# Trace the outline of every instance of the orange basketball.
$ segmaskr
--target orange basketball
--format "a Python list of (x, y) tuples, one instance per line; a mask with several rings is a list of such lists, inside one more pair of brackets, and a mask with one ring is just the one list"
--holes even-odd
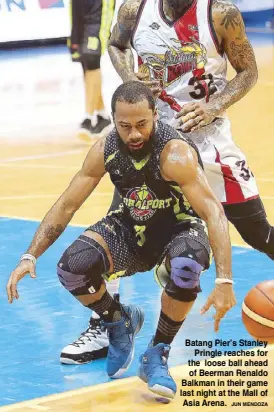
[(266, 341), (269, 343), (274, 343), (274, 280), (270, 280), (261, 282), (249, 291), (244, 300), (242, 307), (242, 320), (247, 330), (253, 338)]

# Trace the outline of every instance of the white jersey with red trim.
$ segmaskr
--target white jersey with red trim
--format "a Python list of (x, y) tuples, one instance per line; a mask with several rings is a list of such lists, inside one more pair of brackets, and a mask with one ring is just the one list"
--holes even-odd
[(147, 0), (142, 2), (132, 40), (133, 46), (138, 55), (139, 70), (147, 74), (150, 79), (159, 79), (165, 91), (160, 97), (158, 106), (161, 116), (161, 120), (174, 118), (174, 110), (180, 110), (181, 106), (194, 100), (202, 100), (215, 92), (223, 90), (226, 84), (226, 75), (227, 67), (226, 58), (218, 53), (214, 40), (210, 22), (211, 17), (211, 1), (203, 0), (195, 0), (185, 14), (174, 23), (168, 21), (163, 12), (162, 0)]
[[(164, 89), (156, 103), (160, 120), (176, 127), (176, 121), (174, 116), (184, 104), (197, 101), (208, 101), (211, 95), (222, 91), (226, 85), (227, 62), (226, 57), (219, 52), (216, 35), (212, 24), (211, 9), (213, 0), (194, 0), (184, 15), (174, 22), (169, 21), (163, 13), (163, 0), (143, 0), (140, 6), (132, 38), (132, 45), (138, 56), (139, 70), (147, 75), (147, 79), (158, 79)], [(254, 177), (247, 165), (245, 156), (232, 140), (229, 120), (224, 112), (210, 125), (188, 135), (198, 147), (204, 164), (206, 174), (210, 184), (220, 201), (227, 204), (239, 203), (258, 196), (258, 191)]]

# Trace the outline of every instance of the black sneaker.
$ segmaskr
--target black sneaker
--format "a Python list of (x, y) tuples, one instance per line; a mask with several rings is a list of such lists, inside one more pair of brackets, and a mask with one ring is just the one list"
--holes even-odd
[(60, 362), (64, 364), (81, 364), (88, 363), (94, 360), (107, 357), (109, 342), (107, 331), (103, 331), (101, 328), (101, 320), (92, 318), (90, 320), (89, 327), (81, 334), (79, 338), (72, 343), (63, 348), (60, 357)]
[(108, 132), (110, 128), (111, 124), (111, 120), (110, 119), (106, 119), (103, 117), (99, 115), (98, 114), (97, 120), (98, 120), (96, 125), (94, 128), (94, 133), (97, 135), (99, 135), (103, 133), (104, 132)]
[(83, 121), (80, 125), (80, 129), (78, 130), (77, 137), (78, 137), (82, 140), (87, 141), (85, 142), (90, 142), (92, 138), (95, 134), (96, 135), (94, 126), (92, 126), (91, 119), (87, 118), (83, 120)]

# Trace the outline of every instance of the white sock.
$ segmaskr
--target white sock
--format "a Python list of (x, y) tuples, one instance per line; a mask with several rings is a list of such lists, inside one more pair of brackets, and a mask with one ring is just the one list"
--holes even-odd
[[(116, 279), (110, 282), (106, 282), (106, 288), (107, 290), (113, 298), (113, 295), (119, 292), (119, 288), (120, 280), (119, 278)], [(94, 312), (92, 314), (92, 318), (94, 319), (98, 319), (100, 318), (98, 314)]]
[(86, 113), (85, 118), (89, 119), (91, 120), (91, 124), (94, 128), (97, 125), (98, 121), (97, 113), (95, 112), (91, 113), (93, 114)]
[(105, 109), (101, 109), (103, 110), (96, 111), (97, 115), (99, 115), (105, 119), (109, 120), (107, 119), (109, 119), (109, 116)]

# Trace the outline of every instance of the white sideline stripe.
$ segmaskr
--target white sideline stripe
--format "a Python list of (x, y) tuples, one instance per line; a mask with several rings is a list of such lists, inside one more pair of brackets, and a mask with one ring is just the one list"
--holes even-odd
[(13, 168), (20, 168), (21, 170), (27, 168), (34, 168), (57, 169), (74, 170), (78, 170), (81, 168), (78, 166), (73, 166), (67, 167), (69, 166), (48, 165), (30, 164), (24, 164), (23, 166), (15, 163), (0, 163), (0, 167)]
[(48, 158), (60, 157), (67, 156), (73, 154), (82, 153), (86, 151), (82, 149), (76, 149), (74, 150), (67, 150), (69, 151), (51, 153), (36, 155), (27, 156), (19, 157), (3, 158), (1, 159), (0, 157), (0, 162), (3, 163), (9, 163), (21, 161), (32, 160)]
[[(0, 197), (0, 201), (3, 200), (14, 200), (33, 199), (41, 199), (52, 198), (56, 198), (60, 197), (61, 194), (59, 193), (57, 194), (35, 194), (31, 195), (13, 196), (6, 196)], [(91, 195), (91, 197), (95, 197), (93, 196), (99, 197), (112, 196), (113, 194), (113, 192), (97, 192), (99, 193), (93, 192)]]
[[(15, 220), (26, 221), (37, 222), (37, 223), (41, 222), (42, 219), (34, 218), (30, 217), (30, 218), (23, 217), (10, 215), (0, 215), (0, 219), (8, 219)], [(89, 225), (91, 224), (89, 223), (85, 224), (70, 224), (67, 226), (72, 227), (79, 227), (84, 229), (85, 228)]]
[(0, 201), (3, 200), (14, 200), (31, 199), (36, 199), (42, 198), (40, 199), (51, 198), (55, 198), (60, 196), (60, 194), (52, 195), (54, 194), (43, 194), (39, 195), (40, 194), (36, 195), (31, 195), (13, 196), (8, 196), (0, 197)]
[[(0, 197), (0, 201), (3, 200), (16, 200), (31, 199), (55, 198), (60, 197), (61, 193), (57, 193), (59, 194), (35, 194), (31, 195), (11, 196), (4, 196)], [(94, 192), (90, 195), (92, 196), (103, 197), (108, 196), (112, 196), (113, 194), (113, 192), (102, 192), (94, 193)], [(274, 200), (274, 196), (262, 196), (261, 199), (266, 200)]]
[(261, 324), (270, 328), (274, 328), (274, 321), (270, 320), (259, 315), (249, 309), (243, 301), (242, 308), (243, 312), (250, 318), (255, 321)]

